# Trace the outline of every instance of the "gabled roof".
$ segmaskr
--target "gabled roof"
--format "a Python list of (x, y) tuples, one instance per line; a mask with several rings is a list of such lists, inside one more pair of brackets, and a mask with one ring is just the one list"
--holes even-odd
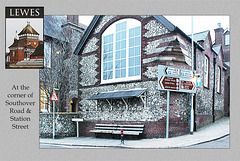
[[(78, 55), (80, 51), (86, 42), (91, 32), (94, 28), (101, 16), (99, 15), (96, 16), (95, 15), (87, 29), (84, 33), (74, 52), (74, 54)], [(191, 38), (188, 36), (181, 30), (176, 26), (174, 25), (163, 16), (159, 15), (157, 15), (153, 16), (153, 17), (166, 27), (168, 30), (172, 32), (173, 31), (177, 31), (179, 33), (185, 38), (189, 41), (191, 42)], [(198, 43), (194, 42), (200, 50), (204, 51), (202, 50), (204, 50)]]
[[(198, 33), (193, 34), (193, 37), (194, 41), (198, 41), (196, 42), (201, 41), (205, 41), (207, 36), (210, 31), (209, 30), (205, 30), (207, 31), (203, 31)], [(192, 35), (187, 35), (191, 38), (192, 38)]]
[(49, 37), (57, 39), (61, 41), (65, 41), (68, 42), (68, 40), (63, 31), (62, 27), (61, 27), (62, 25), (67, 23), (67, 21), (65, 17), (63, 16), (56, 16), (46, 15), (48, 16), (44, 16), (44, 35)]
[(213, 44), (212, 49), (217, 55), (221, 52), (220, 51), (222, 45), (220, 44), (218, 45), (214, 45)]
[(32, 56), (43, 56), (44, 55), (44, 51), (43, 44), (39, 44), (36, 48), (34, 52), (32, 52), (34, 53), (30, 55)]
[(26, 46), (25, 42), (16, 40), (15, 38), (13, 44), (9, 46), (9, 48), (14, 47), (25, 47)]
[(26, 24), (28, 25), (24, 28), (23, 29), (18, 35), (27, 34), (34, 34), (39, 35), (39, 33), (35, 30), (32, 28), (33, 27), (29, 25), (31, 24)]

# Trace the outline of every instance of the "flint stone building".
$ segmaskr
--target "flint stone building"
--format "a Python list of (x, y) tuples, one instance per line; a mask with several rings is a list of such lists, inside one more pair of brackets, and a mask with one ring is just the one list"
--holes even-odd
[[(221, 45), (213, 45), (209, 31), (199, 33), (194, 35), (194, 57), (191, 57), (191, 38), (184, 33), (170, 22), (164, 16), (126, 16), (112, 15), (110, 16), (95, 16), (83, 36), (74, 52), (79, 55), (79, 77), (78, 106), (84, 122), (80, 124), (80, 135), (87, 136), (94, 136), (94, 133), (90, 133), (97, 123), (128, 124), (139, 124), (144, 125), (143, 138), (164, 138), (166, 134), (166, 105), (167, 107), (166, 91), (161, 91), (157, 89), (158, 71), (158, 65), (164, 65), (178, 68), (191, 69), (192, 64), (196, 72), (201, 76), (203, 85), (197, 88), (197, 92), (194, 101), (195, 128), (201, 127), (223, 116), (224, 92), (223, 54)], [(170, 92), (170, 114), (169, 137), (177, 136), (189, 133), (190, 123), (191, 93)], [(129, 97), (128, 92), (134, 93)], [(190, 62), (194, 59), (194, 65)]]

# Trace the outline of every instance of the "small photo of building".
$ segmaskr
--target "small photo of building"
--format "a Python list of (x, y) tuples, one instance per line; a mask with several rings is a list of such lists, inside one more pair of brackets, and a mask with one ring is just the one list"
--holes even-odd
[(6, 50), (5, 65), (6, 69), (16, 69), (21, 68), (21, 69), (25, 68), (29, 69), (30, 68), (43, 68), (43, 59), (44, 55), (43, 44), (43, 19), (37, 18), (36, 19), (32, 18), (6, 18)]

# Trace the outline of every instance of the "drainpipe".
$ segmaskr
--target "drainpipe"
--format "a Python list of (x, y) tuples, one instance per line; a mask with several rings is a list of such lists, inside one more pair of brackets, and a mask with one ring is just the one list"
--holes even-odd
[[(194, 117), (194, 126), (193, 131), (196, 131), (197, 130), (196, 115), (196, 109), (195, 111), (196, 107), (196, 94), (194, 94), (193, 103), (193, 111), (194, 115), (193, 113)], [(196, 56), (197, 58), (196, 50), (197, 46), (195, 43), (194, 52), (194, 56), (195, 54), (194, 59), (194, 69), (196, 72), (197, 64), (197, 60)]]
[(214, 73), (213, 84), (213, 90), (212, 101), (213, 99), (212, 108), (212, 114), (213, 118), (212, 121), (215, 122), (215, 108), (214, 110), (215, 104), (215, 78), (216, 80), (215, 76), (216, 70), (215, 72), (216, 61), (215, 54), (214, 52), (213, 66)]
[[(194, 102), (194, 93), (192, 93), (191, 96), (191, 104), (190, 119), (190, 134), (193, 134), (194, 128), (194, 104), (193, 106)], [(194, 60), (194, 45), (193, 30), (193, 15), (192, 17), (192, 36), (191, 40), (192, 48), (192, 58), (191, 62), (192, 70), (194, 70), (194, 63), (195, 65)]]

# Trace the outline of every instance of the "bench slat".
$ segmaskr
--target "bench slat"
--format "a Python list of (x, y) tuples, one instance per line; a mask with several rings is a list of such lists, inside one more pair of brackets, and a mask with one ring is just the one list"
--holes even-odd
[(114, 131), (112, 130), (90, 130), (90, 132), (97, 133), (112, 133)]
[(121, 129), (123, 129), (123, 134), (126, 135), (138, 135), (142, 133), (143, 133), (144, 127), (144, 125), (126, 125), (110, 124), (96, 124), (94, 130), (90, 130), (90, 132), (95, 133), (102, 133), (117, 134), (121, 134)]
[(108, 126), (117, 127), (119, 125), (115, 124), (96, 124), (96, 126)]
[(124, 127), (139, 127), (143, 128), (145, 126), (143, 125), (119, 125), (117, 126)]
[(116, 127), (95, 127), (95, 129), (110, 129), (114, 130), (118, 128)]
[(125, 130), (132, 131), (130, 130), (135, 131), (143, 131), (143, 128), (121, 128), (119, 127), (115, 129), (119, 130), (123, 129), (123, 131)]

